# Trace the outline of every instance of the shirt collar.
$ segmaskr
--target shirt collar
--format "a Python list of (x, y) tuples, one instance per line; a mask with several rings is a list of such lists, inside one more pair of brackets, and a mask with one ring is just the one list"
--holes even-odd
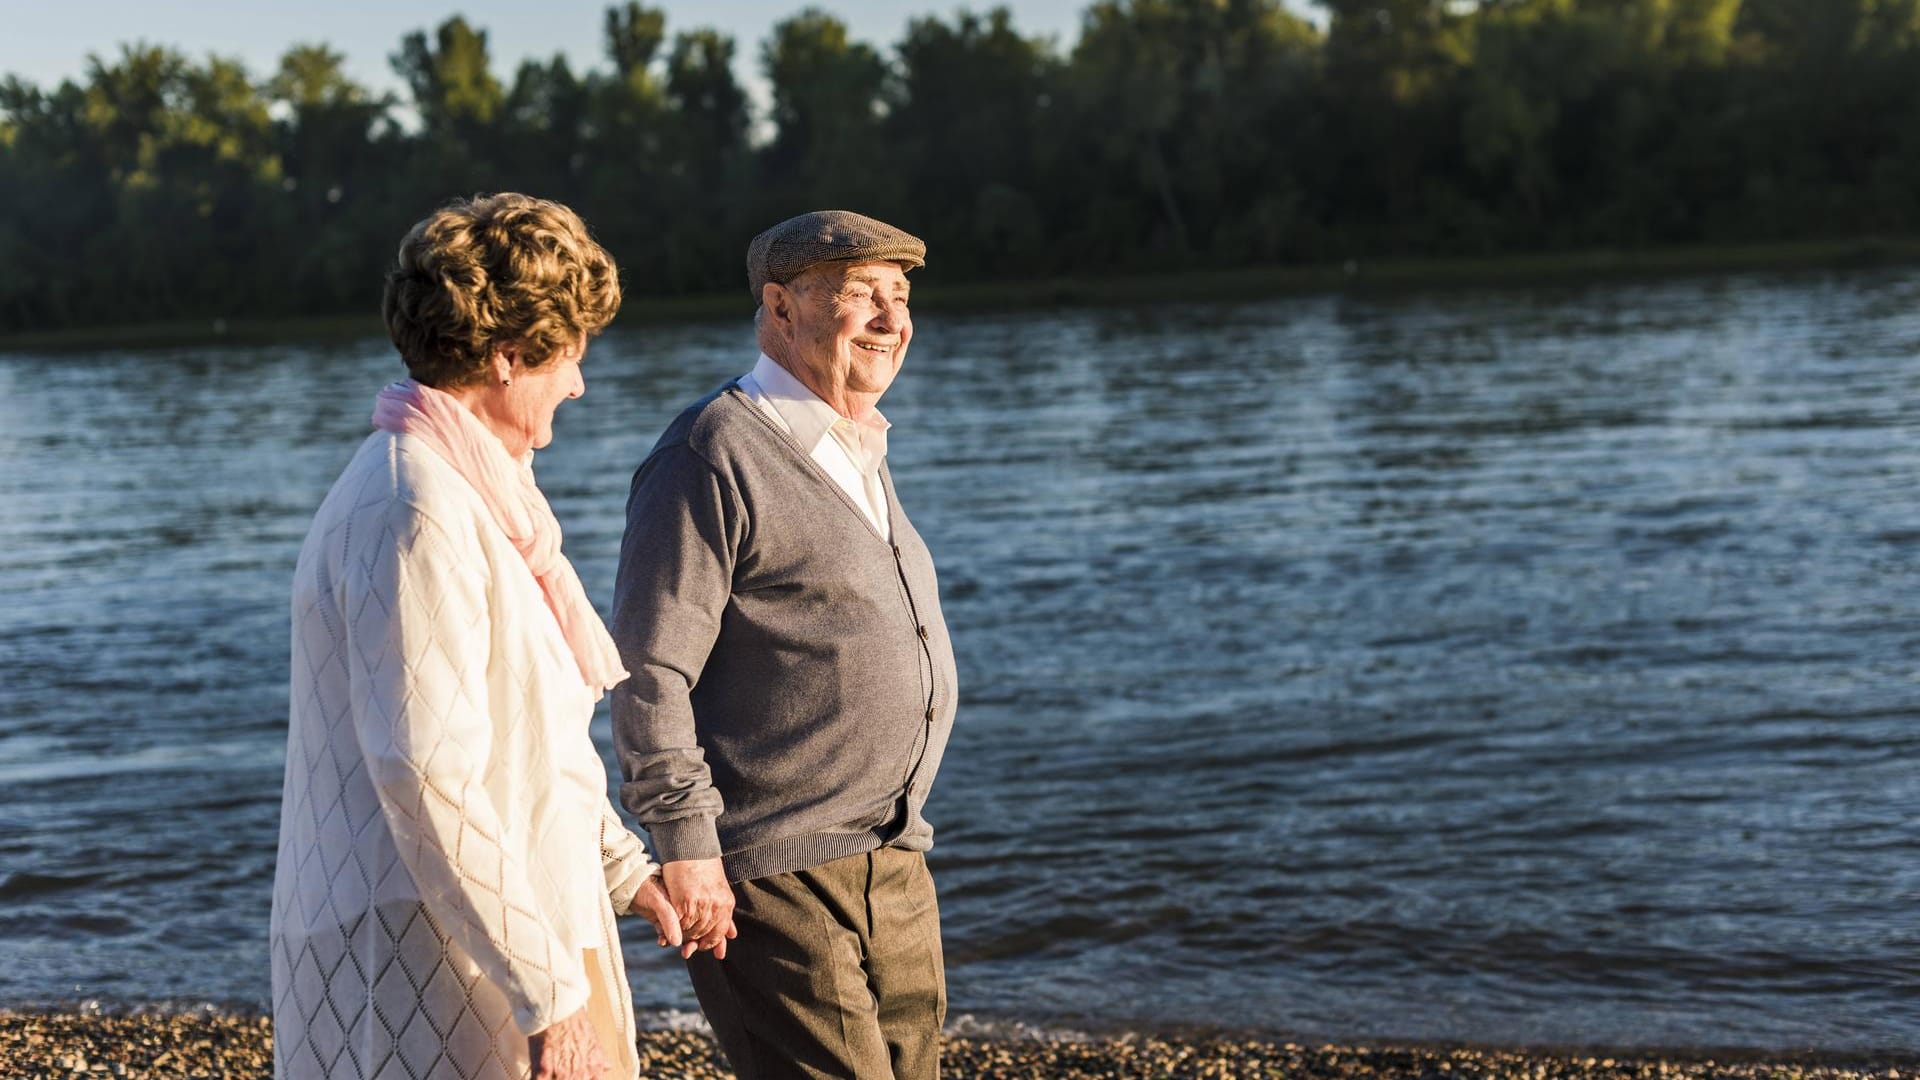
[[(812, 453), (822, 441), (830, 436), (835, 423), (845, 418), (782, 366), (762, 352), (750, 375), (788, 426), (793, 437), (807, 453)], [(862, 441), (878, 450), (877, 457), (885, 457), (885, 434), (891, 425), (877, 408), (855, 423), (861, 428)]]

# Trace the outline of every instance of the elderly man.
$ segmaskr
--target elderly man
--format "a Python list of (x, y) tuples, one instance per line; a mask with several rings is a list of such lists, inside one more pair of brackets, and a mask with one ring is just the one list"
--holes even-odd
[(670, 898), (683, 917), (691, 981), (722, 1048), (742, 1080), (779, 1077), (934, 1078), (946, 997), (935, 893), (924, 859), (933, 831), (921, 815), (954, 717), (956, 675), (930, 554), (897, 500), (885, 460), (889, 425), (875, 407), (898, 373), (912, 336), (906, 272), (923, 264), (924, 243), (896, 228), (848, 211), (819, 211), (783, 221), (751, 241), (746, 260), (761, 354), (752, 370), (679, 414), (635, 473), (616, 587), (613, 633), (632, 677), (613, 692), (614, 734), (624, 778), (622, 801), (652, 835)]

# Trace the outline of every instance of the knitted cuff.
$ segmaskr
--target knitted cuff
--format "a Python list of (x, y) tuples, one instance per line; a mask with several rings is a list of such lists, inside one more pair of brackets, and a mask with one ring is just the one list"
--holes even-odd
[(723, 853), (717, 835), (714, 817), (694, 816), (674, 820), (651, 823), (645, 826), (650, 834), (657, 857), (662, 863), (689, 860), (719, 858)]

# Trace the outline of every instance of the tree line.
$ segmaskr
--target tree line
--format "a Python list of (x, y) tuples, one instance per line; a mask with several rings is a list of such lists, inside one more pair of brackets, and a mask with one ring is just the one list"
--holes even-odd
[(1070, 47), (1021, 33), (1007, 9), (916, 19), (888, 52), (850, 38), (842, 20), (811, 7), (776, 25), (757, 49), (772, 105), (757, 119), (733, 70), (738, 42), (710, 28), (669, 32), (663, 12), (633, 1), (604, 11), (604, 62), (579, 73), (561, 56), (496, 73), (487, 32), (458, 17), (404, 38), (391, 59), (406, 96), (378, 94), (345, 76), (342, 55), (321, 44), (295, 44), (265, 78), (232, 61), (138, 43), (90, 60), (83, 78), (44, 89), (9, 76), (0, 93), (0, 331), (188, 318), (372, 311), (385, 262), (405, 226), (452, 195), (514, 188), (576, 207), (620, 261), (630, 296), (740, 290), (744, 242), (764, 225), (809, 208), (850, 206), (898, 223), (929, 240), (928, 277), (953, 281), (1321, 261), (1388, 255), (1450, 255), (1914, 233), (1920, 215), (1920, 0), (1321, 0), (1317, 24), (1270, 0), (1098, 0)]

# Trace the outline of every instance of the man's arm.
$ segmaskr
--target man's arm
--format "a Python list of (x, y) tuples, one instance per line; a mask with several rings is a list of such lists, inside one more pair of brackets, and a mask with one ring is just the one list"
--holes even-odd
[(612, 691), (613, 735), (622, 774), (621, 802), (649, 832), (665, 870), (663, 878), (690, 940), (708, 947), (731, 927), (732, 896), (719, 865), (721, 850), (714, 824), (724, 804), (712, 785), (689, 699), (715, 642), (732, 589), (733, 570), (746, 522), (737, 492), (702, 458), (683, 444), (657, 449), (636, 473), (627, 507), (627, 523), (615, 585), (612, 633), (631, 677)]

